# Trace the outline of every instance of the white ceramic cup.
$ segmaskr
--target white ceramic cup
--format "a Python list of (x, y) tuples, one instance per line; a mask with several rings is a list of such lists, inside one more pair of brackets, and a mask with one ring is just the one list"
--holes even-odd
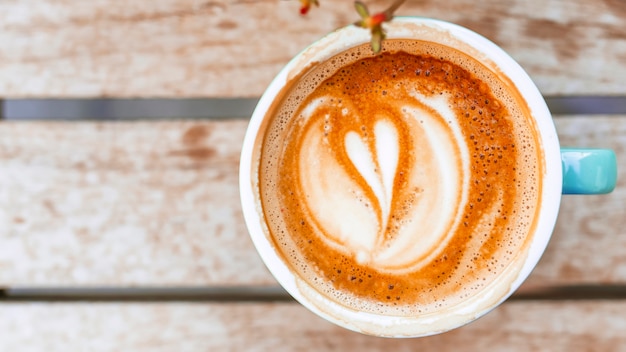
[(452, 47), (471, 56), (496, 72), (501, 72), (512, 81), (524, 98), (535, 121), (539, 140), (545, 156), (542, 195), (539, 215), (527, 256), (522, 256), (513, 274), (504, 274), (505, 279), (497, 279), (478, 294), (443, 312), (406, 317), (372, 314), (347, 308), (315, 292), (291, 272), (270, 243), (255, 182), (257, 161), (253, 160), (255, 142), (263, 136), (262, 123), (276, 96), (290, 79), (314, 62), (320, 62), (350, 48), (370, 41), (369, 31), (353, 26), (349, 26), (334, 32), (314, 43), (290, 61), (272, 82), (260, 100), (249, 124), (242, 151), (240, 169), (240, 187), (244, 216), (252, 239), (262, 259), (280, 284), (298, 301), (312, 311), (332, 322), (349, 329), (367, 334), (391, 337), (413, 337), (430, 335), (450, 330), (475, 320), (500, 304), (518, 288), (537, 264), (549, 241), (556, 221), (563, 185), (560, 147), (551, 115), (540, 92), (522, 68), (504, 51), (487, 39), (469, 30), (450, 23), (424, 18), (407, 17), (394, 19), (391, 23), (386, 24), (387, 38), (406, 38), (430, 41)]

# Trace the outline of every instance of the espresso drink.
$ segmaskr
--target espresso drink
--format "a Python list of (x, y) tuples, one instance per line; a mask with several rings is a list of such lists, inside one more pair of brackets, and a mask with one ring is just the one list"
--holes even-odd
[(404, 316), (439, 312), (476, 295), (505, 272), (512, 278), (516, 277), (519, 263), (524, 260), (538, 213), (544, 165), (534, 125), (523, 99), (508, 80), (465, 54), (446, 46), (414, 40), (387, 40), (383, 54), (373, 56), (367, 45), (351, 49), (312, 67), (288, 84), (270, 109), (256, 146), (257, 176), (255, 187), (269, 237), (277, 252), (303, 285), (341, 305), (360, 311)]

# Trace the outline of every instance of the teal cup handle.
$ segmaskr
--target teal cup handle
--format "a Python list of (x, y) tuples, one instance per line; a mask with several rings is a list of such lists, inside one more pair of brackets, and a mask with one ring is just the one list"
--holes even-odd
[(615, 188), (617, 176), (617, 165), (615, 153), (609, 149), (569, 148), (561, 148), (561, 156), (563, 171), (563, 179), (562, 194), (604, 194), (612, 192)]

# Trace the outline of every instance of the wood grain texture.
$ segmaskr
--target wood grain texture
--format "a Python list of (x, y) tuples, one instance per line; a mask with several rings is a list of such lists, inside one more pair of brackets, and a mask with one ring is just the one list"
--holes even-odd
[(161, 304), (95, 304), (89, 303), (61, 304), (29, 303), (0, 305), (0, 348), (5, 351), (173, 351), (298, 351), (312, 350), (333, 351), (379, 351), (383, 350), (404, 351), (456, 351), (460, 349), (475, 351), (622, 351), (626, 346), (626, 302), (524, 302), (506, 303), (479, 320), (466, 326), (441, 335), (417, 339), (385, 339), (362, 335), (335, 326), (314, 315), (298, 304), (195, 304), (183, 303)]
[[(117, 286), (158, 285), (168, 286), (191, 285), (275, 285), (275, 281), (261, 262), (250, 241), (242, 217), (238, 191), (238, 161), (247, 121), (120, 122), (0, 122), (0, 281), (0, 286)], [(528, 282), (527, 287), (579, 284), (626, 283), (626, 257), (622, 254), (626, 244), (626, 168), (620, 167), (617, 188), (613, 194), (601, 196), (565, 196), (563, 200), (559, 219), (550, 246)], [(564, 145), (614, 148), (618, 157), (618, 165), (626, 165), (626, 116), (574, 117), (555, 118)]]
[[(260, 95), (276, 73), (292, 56), (325, 33), (353, 22), (357, 17), (351, 1), (324, 1), (305, 18), (299, 18), (297, 1), (262, 0), (250, 1), (221, 0), (213, 1), (189, 0), (6, 0), (0, 3), (0, 97), (235, 97)], [(408, 1), (399, 11), (399, 15), (416, 15), (437, 18), (458, 23), (487, 36), (508, 51), (530, 74), (544, 94), (558, 95), (569, 94), (626, 94), (626, 4), (620, 0), (489, 0), (477, 2), (472, 0), (424, 1)], [(373, 11), (382, 9), (390, 1), (371, 1)]]
[(554, 284), (621, 283), (626, 282), (626, 259), (621, 248), (626, 248), (626, 184), (626, 121), (624, 117), (575, 116), (554, 118), (562, 146), (579, 147), (609, 148), (616, 151), (618, 170), (617, 187), (613, 193), (606, 195), (580, 196), (572, 195), (563, 196), (557, 224), (551, 241), (539, 264), (527, 282), (527, 287), (546, 285), (546, 281)]
[(222, 122), (40, 123), (0, 123), (0, 258), (0, 282), (16, 284), (185, 284), (267, 282), (271, 280), (247, 237), (239, 200), (237, 176), (240, 147), (247, 121)]

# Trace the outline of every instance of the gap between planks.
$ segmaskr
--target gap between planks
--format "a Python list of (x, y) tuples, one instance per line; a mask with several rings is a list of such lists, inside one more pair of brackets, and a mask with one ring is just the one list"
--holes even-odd
[[(198, 119), (219, 119), (251, 116), (259, 98), (201, 98), (199, 99), (8, 99), (4, 101), (0, 100), (0, 119), (13, 120), (80, 120), (93, 119), (98, 120), (167, 119), (184, 117)], [(626, 96), (546, 96), (545, 100), (552, 114), (560, 115), (626, 114)]]
[[(291, 296), (279, 286), (250, 286), (240, 287), (231, 287), (92, 287), (88, 288), (72, 287), (20, 287), (0, 289), (0, 302), (19, 302), (30, 301), (53, 302), (91, 301), (106, 302), (248, 302), (295, 302)], [(524, 287), (512, 295), (508, 300), (517, 301), (589, 300), (626, 300), (626, 285), (619, 284), (615, 285), (567, 285), (548, 287)]]

